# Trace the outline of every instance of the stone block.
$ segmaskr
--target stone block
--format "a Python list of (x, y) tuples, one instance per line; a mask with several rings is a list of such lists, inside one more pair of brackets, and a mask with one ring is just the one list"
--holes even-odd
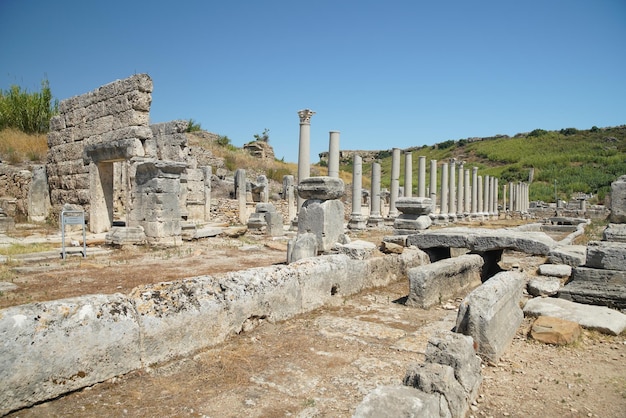
[(309, 199), (304, 202), (298, 216), (298, 234), (313, 233), (317, 237), (318, 245), (318, 251), (323, 252), (328, 252), (338, 240), (340, 235), (343, 234), (344, 228), (343, 224), (344, 220), (344, 206), (342, 202), (338, 200), (321, 200)]
[(615, 181), (611, 185), (610, 213), (609, 220), (612, 223), (626, 223), (626, 175), (622, 175)]
[(134, 315), (132, 303), (123, 295), (94, 295), (18, 306), (0, 310), (0, 336), (3, 346), (0, 361), (0, 414), (4, 415), (12, 410), (30, 405), (136, 370), (142, 366), (139, 351), (140, 341), (139, 328)]
[(414, 268), (408, 270), (409, 292), (406, 305), (427, 309), (448, 299), (456, 296), (462, 292), (479, 285), (481, 281), (481, 273), (484, 261), (480, 255), (474, 254), (469, 254), (454, 258), (449, 258)]
[(267, 234), (272, 237), (278, 237), (284, 235), (283, 222), (282, 214), (274, 211), (275, 212), (268, 212), (264, 213), (265, 219), (268, 227)]
[(435, 394), (428, 394), (412, 387), (388, 385), (378, 387), (369, 393), (357, 407), (352, 418), (408, 417), (445, 417), (446, 415), (441, 415), (440, 396)]
[(607, 226), (603, 232), (603, 241), (607, 241), (616, 242), (626, 243), (626, 224), (616, 224), (612, 223)]
[(342, 179), (333, 177), (322, 176), (318, 177), (311, 177), (300, 181), (297, 187), (298, 196), (304, 199), (325, 200), (329, 200), (338, 199), (344, 196), (345, 192), (345, 186)]
[(543, 264), (538, 266), (538, 270), (539, 274), (545, 276), (549, 276), (563, 278), (571, 276), (572, 271), (572, 267), (568, 265), (560, 264)]
[(334, 248), (338, 253), (346, 255), (352, 259), (363, 260), (371, 257), (376, 248), (376, 245), (370, 242), (360, 240), (356, 240), (346, 244), (337, 244)]
[(106, 233), (105, 238), (105, 244), (110, 245), (114, 245), (119, 246), (131, 244), (136, 245), (140, 245), (146, 243), (146, 236), (142, 227), (112, 227), (110, 231)]
[(290, 240), (288, 243), (287, 263), (292, 263), (304, 258), (315, 257), (318, 251), (318, 243), (316, 235), (312, 233), (299, 234), (295, 239)]
[(586, 266), (600, 269), (617, 270), (626, 271), (626, 243), (603, 241), (593, 241), (588, 243), (587, 248)]
[(579, 324), (584, 328), (596, 330), (603, 333), (613, 335), (618, 335), (626, 329), (626, 315), (612, 309), (606, 307), (589, 305), (573, 302), (564, 299), (556, 298), (544, 298), (538, 297), (530, 300), (524, 305), (524, 314), (531, 316), (550, 316), (575, 322)]
[(548, 262), (552, 264), (561, 264), (568, 265), (572, 267), (576, 267), (585, 264), (586, 258), (586, 246), (582, 245), (560, 245), (548, 252)]
[(416, 388), (427, 394), (440, 395), (445, 399), (444, 409), (447, 409), (452, 417), (464, 417), (469, 409), (469, 402), (467, 402), (467, 396), (462, 386), (456, 379), (454, 374), (454, 370), (451, 366), (435, 363), (425, 363), (410, 367), (407, 371), (403, 381), (404, 385)]
[(393, 226), (394, 230), (409, 230), (413, 231), (422, 230), (428, 229), (432, 224), (431, 218), (427, 215), (405, 214), (404, 213), (395, 218)]
[(427, 215), (431, 212), (432, 208), (432, 199), (424, 197), (404, 197), (396, 200), (396, 208), (404, 214), (419, 215)]
[(578, 340), (581, 334), (581, 328), (579, 324), (575, 322), (547, 316), (540, 316), (535, 321), (532, 326), (530, 335), (534, 340), (548, 344), (557, 345), (563, 345), (570, 344)]
[(626, 271), (620, 270), (609, 270), (584, 267), (577, 267), (573, 269), (570, 281), (563, 287), (559, 291), (559, 298), (581, 303), (605, 306), (618, 309), (626, 309)]
[(556, 295), (561, 287), (561, 281), (557, 278), (534, 278), (529, 281), (527, 285), (527, 289), (529, 294), (533, 296), (551, 296)]
[(491, 361), (496, 362), (510, 344), (517, 330), (523, 319), (523, 313), (519, 306), (522, 295), (522, 288), (525, 282), (524, 274), (518, 272), (511, 271), (498, 273), (469, 294), (461, 303), (457, 317), (455, 331), (472, 337), (477, 345), (478, 354)]

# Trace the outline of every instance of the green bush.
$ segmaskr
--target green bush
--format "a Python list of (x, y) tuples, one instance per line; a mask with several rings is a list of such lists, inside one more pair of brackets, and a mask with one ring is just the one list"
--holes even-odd
[(188, 125), (186, 131), (187, 132), (197, 132), (202, 130), (201, 125), (202, 124), (198, 123), (192, 119), (189, 119), (188, 121)]
[(226, 136), (219, 135), (217, 140), (216, 141), (217, 144), (223, 147), (227, 147), (227, 146), (231, 145), (231, 140)]
[(0, 90), (0, 129), (13, 128), (29, 134), (48, 133), (51, 116), (58, 114), (58, 100), (53, 100), (48, 80), (44, 79), (41, 84), (41, 91), (30, 93), (16, 85), (12, 85), (8, 90), (4, 91)]

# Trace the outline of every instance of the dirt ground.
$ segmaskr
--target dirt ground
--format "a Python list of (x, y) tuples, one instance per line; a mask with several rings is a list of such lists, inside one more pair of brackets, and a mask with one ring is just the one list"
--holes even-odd
[[(35, 406), (12, 413), (9, 417), (85, 417), (108, 416), (158, 417), (198, 416), (203, 417), (349, 417), (366, 394), (378, 385), (400, 383), (410, 363), (422, 361), (427, 340), (433, 333), (453, 327), (460, 298), (444, 302), (442, 306), (426, 310), (407, 307), (402, 303), (409, 292), (407, 279), (383, 288), (373, 289), (351, 297), (337, 297), (333, 304), (281, 323), (260, 322), (255, 329), (233, 336), (220, 345), (164, 365), (134, 372)], [(570, 346), (558, 347), (537, 343), (526, 336), (532, 320), (526, 319), (509, 349), (497, 364), (483, 364), (483, 385), (469, 415), (476, 417), (626, 417), (626, 336), (611, 337), (587, 330), (580, 341)], [(207, 274), (213, 275), (249, 267), (282, 263), (285, 259), (285, 243), (246, 236), (238, 238), (211, 238), (174, 247), (149, 250), (132, 247), (85, 259), (72, 257), (65, 261), (50, 260), (13, 266), (3, 273), (3, 281), (11, 281), (18, 286), (18, 290), (2, 293), (0, 307), (92, 293), (127, 293), (136, 285)], [(518, 264), (531, 275), (544, 258), (506, 254), (506, 261)], [(359, 237), (379, 243), (381, 235)]]

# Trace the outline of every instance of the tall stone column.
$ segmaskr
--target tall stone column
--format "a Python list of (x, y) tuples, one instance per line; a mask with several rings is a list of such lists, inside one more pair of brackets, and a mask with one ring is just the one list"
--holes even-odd
[(456, 211), (458, 219), (463, 219), (464, 199), (464, 162), (460, 161), (458, 165), (458, 177), (457, 198), (457, 202)]
[(498, 178), (494, 178), (494, 196), (493, 211), (496, 218), (497, 220), (499, 217), (499, 212), (498, 205), (499, 197), (499, 193)]
[(328, 170), (328, 177), (339, 177), (339, 173), (340, 139), (340, 131), (329, 131), (329, 147)]
[(487, 174), (484, 177), (484, 183), (483, 194), (484, 192), (483, 201), (483, 215), (487, 217), (489, 216), (490, 204), (490, 178)]
[(361, 205), (362, 197), (362, 157), (355, 154), (353, 158), (353, 167), (352, 190), (352, 210), (350, 219), (348, 225), (349, 229), (365, 229), (366, 225), (365, 219), (362, 215)]
[(449, 166), (449, 200), (448, 204), (449, 208), (448, 213), (450, 222), (454, 222), (456, 219), (456, 184), (455, 173), (456, 167), (455, 165), (456, 159), (452, 158), (454, 159), (450, 159)]
[(513, 204), (514, 200), (514, 186), (513, 182), (509, 182), (508, 185), (508, 191), (509, 195), (508, 204), (508, 210), (509, 212), (513, 212), (514, 210)]
[(483, 177), (479, 175), (478, 177), (477, 175), (477, 197), (478, 201), (477, 208), (477, 217), (482, 219), (484, 215), (484, 204), (483, 183)]
[(204, 184), (204, 221), (210, 221), (211, 203), (211, 195), (212, 187), (211, 189), (212, 167), (210, 166), (204, 166), (202, 168)]
[(472, 185), (471, 208), (471, 213), (472, 217), (476, 217), (478, 209), (478, 167), (472, 167)]
[(505, 214), (505, 219), (507, 211), (506, 209), (507, 207), (507, 184), (504, 184), (503, 187), (503, 211)]
[(438, 219), (443, 222), (447, 222), (448, 218), (449, 204), (448, 205), (449, 191), (448, 189), (449, 185), (448, 173), (449, 167), (448, 163), (443, 162), (442, 166), (441, 187), (441, 198), (440, 211)]
[[(298, 183), (305, 179), (310, 177), (310, 119), (316, 113), (309, 109), (304, 109), (297, 112), (300, 120), (299, 145), (298, 166)], [(305, 199), (298, 196), (298, 213)]]
[(430, 193), (430, 197), (432, 201), (432, 207), (431, 214), (435, 214), (436, 209), (437, 187), (437, 160), (430, 160), (430, 180), (429, 185)]
[(465, 216), (469, 216), (470, 210), (471, 196), (470, 183), (470, 171), (469, 169), (465, 169), (464, 187), (464, 214)]
[(379, 162), (373, 162), (372, 165), (371, 190), (371, 208), (369, 218), (367, 224), (368, 226), (379, 227), (383, 225), (383, 219), (381, 213), (381, 168)]
[(426, 156), (420, 156), (418, 160), (418, 197), (427, 197), (425, 188), (426, 182)]
[(400, 164), (400, 148), (393, 148), (392, 153), (391, 176), (391, 181), (390, 186), (391, 188), (390, 197), (389, 218), (393, 218), (397, 217), (399, 213), (396, 207), (396, 202), (398, 198), (399, 188)]
[(408, 151), (404, 152), (405, 160), (405, 169), (404, 174), (405, 172), (404, 181), (404, 197), (412, 197), (412, 188), (413, 190), (412, 181), (412, 153)]

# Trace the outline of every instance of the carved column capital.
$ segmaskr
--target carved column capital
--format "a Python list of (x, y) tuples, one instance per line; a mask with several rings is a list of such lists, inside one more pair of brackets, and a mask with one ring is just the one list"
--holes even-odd
[(300, 120), (300, 124), (310, 124), (310, 119), (316, 112), (313, 111), (309, 109), (305, 109), (298, 111), (298, 113)]

